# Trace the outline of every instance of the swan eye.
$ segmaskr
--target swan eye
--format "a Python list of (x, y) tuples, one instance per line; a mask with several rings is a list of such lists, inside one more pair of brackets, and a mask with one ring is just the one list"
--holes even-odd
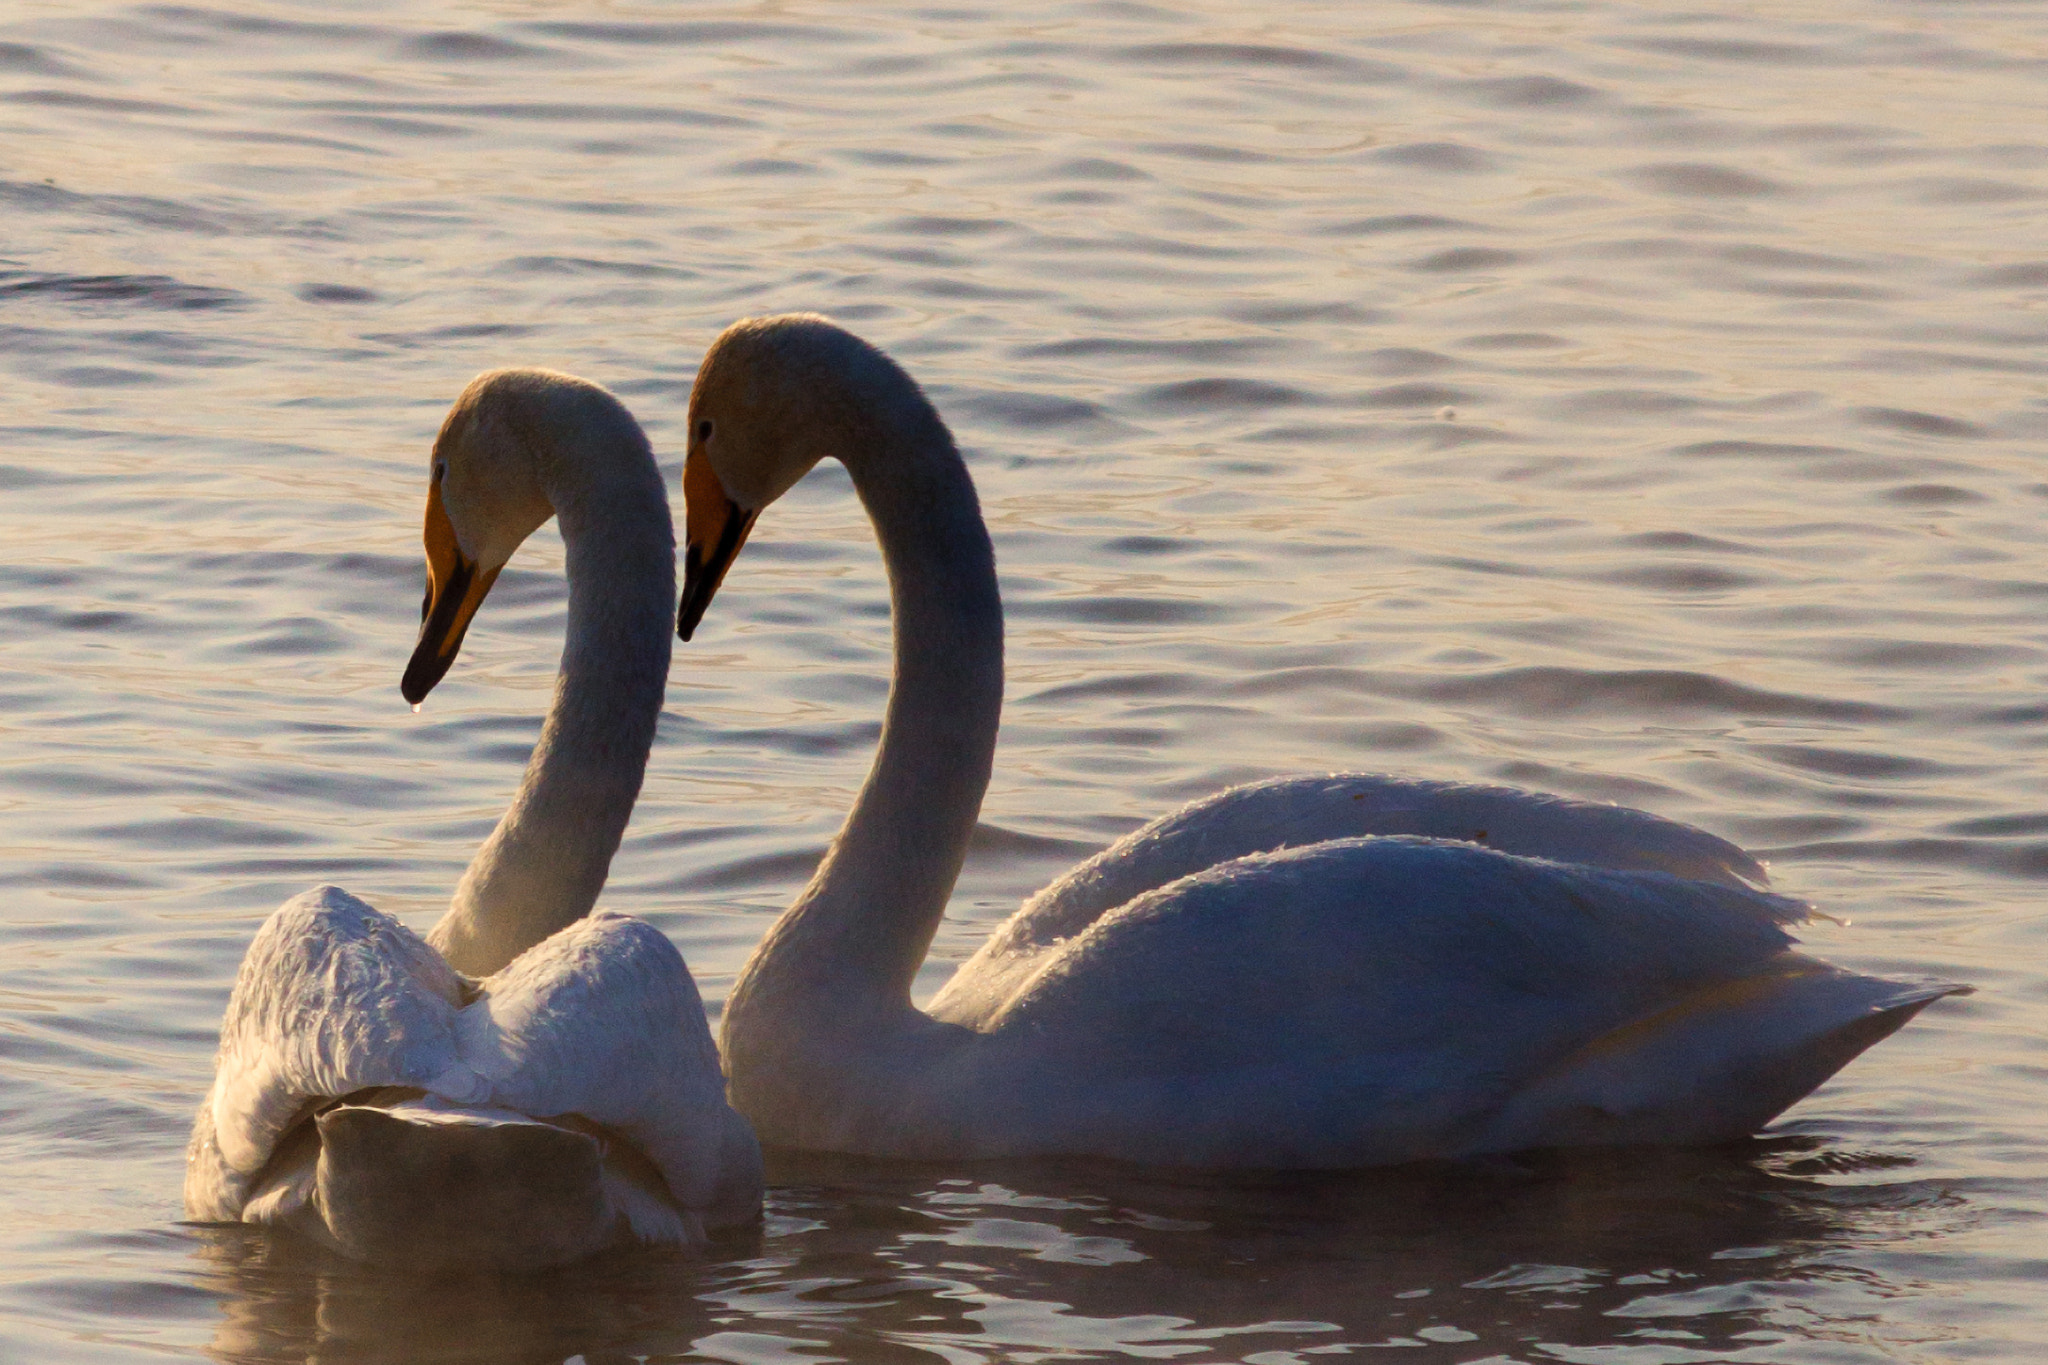
[(443, 481), (447, 473), (447, 461), (438, 459), (434, 464), (432, 474), (433, 482), (438, 483)]
[(705, 418), (698, 422), (696, 430), (696, 439), (700, 444), (708, 442), (712, 437), (714, 425), (711, 419)]

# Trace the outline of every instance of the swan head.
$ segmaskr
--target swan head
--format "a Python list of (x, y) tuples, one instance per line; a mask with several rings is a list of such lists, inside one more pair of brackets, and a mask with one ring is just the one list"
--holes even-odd
[(789, 314), (736, 321), (713, 342), (699, 369), (689, 402), (688, 443), (683, 480), (686, 502), (685, 585), (678, 617), (678, 634), (687, 642), (763, 508), (786, 492), (822, 459), (857, 457), (899, 413), (929, 412), (917, 385), (886, 355), (830, 320), (814, 314)]
[(553, 464), (587, 432), (633, 421), (616, 399), (598, 385), (567, 375), (532, 368), (491, 371), (474, 379), (453, 404), (432, 447), (423, 534), (427, 563), (427, 581), (419, 640), (402, 678), (401, 691), (415, 705), (445, 676), (481, 603), (517, 547), (557, 511), (548, 490), (555, 482)]

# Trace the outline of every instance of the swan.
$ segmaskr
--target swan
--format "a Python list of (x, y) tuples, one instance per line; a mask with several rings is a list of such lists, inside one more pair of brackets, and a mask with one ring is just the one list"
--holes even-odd
[(1262, 781), (1198, 801), (1119, 840), (1030, 898), (920, 1011), (909, 996), (960, 869), (990, 772), (1003, 687), (1002, 624), (993, 554), (969, 475), (939, 414), (891, 358), (822, 317), (790, 315), (737, 322), (705, 354), (689, 404), (685, 585), (677, 629), (688, 640), (762, 510), (824, 457), (841, 460), (875, 528), (888, 572), (895, 633), (894, 678), (873, 767), (820, 867), (743, 967), (725, 1008), (722, 1038), (731, 1099), (768, 1144), (902, 1158), (1082, 1155), (1197, 1168), (1341, 1168), (1582, 1144), (1706, 1144), (1750, 1134), (1954, 986), (1875, 980), (1796, 953), (1786, 930), (1808, 907), (1761, 890), (1762, 866), (1721, 838), (1639, 811), (1496, 787), (1344, 774)]
[(650, 924), (592, 909), (638, 794), (666, 688), (675, 545), (661, 477), (640, 426), (607, 390), (564, 374), (509, 369), (479, 376), (452, 406), (432, 450), (424, 532), (429, 578), (419, 642), (401, 681), (415, 707), (451, 666), (470, 621), (516, 547), (551, 516), (559, 516), (570, 584), (566, 643), (551, 709), (513, 802), (463, 875), (450, 908), (426, 938), (334, 886), (288, 900), (254, 936), (225, 1013), (215, 1079), (193, 1125), (183, 1194), (189, 1218), (287, 1226), (355, 1259), (398, 1264), (437, 1261), (478, 1268), (529, 1268), (564, 1262), (619, 1243), (701, 1245), (710, 1230), (758, 1218), (762, 1194), (761, 1155), (750, 1128), (726, 1103), (719, 1063), (698, 991), (675, 946)]

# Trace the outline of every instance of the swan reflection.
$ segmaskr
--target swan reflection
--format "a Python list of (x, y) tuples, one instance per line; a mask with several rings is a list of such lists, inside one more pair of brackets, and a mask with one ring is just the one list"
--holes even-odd
[(1666, 1361), (1772, 1357), (1771, 1342), (1809, 1343), (1881, 1331), (1872, 1303), (1913, 1290), (1881, 1268), (1883, 1248), (1945, 1232), (1963, 1215), (1936, 1183), (1878, 1175), (1899, 1159), (1844, 1152), (1801, 1137), (1710, 1150), (1540, 1154), (1511, 1162), (1221, 1180), (1070, 1162), (909, 1165), (774, 1152), (768, 1220), (759, 1235), (715, 1243), (706, 1255), (632, 1251), (537, 1276), (430, 1281), (378, 1273), (249, 1229), (202, 1230), (201, 1281), (222, 1303), (211, 1354), (223, 1361), (417, 1362), (734, 1361), (975, 1362), (1092, 1359), (1240, 1360), (1287, 1365), (1379, 1347), (1408, 1347), (1402, 1359)]

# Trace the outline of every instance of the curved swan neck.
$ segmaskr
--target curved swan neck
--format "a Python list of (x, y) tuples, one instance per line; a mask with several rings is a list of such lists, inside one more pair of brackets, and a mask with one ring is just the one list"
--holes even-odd
[(878, 752), (852, 810), (813, 878), (743, 969), (726, 1014), (727, 1045), (744, 1047), (755, 1007), (773, 997), (759, 1018), (804, 1016), (834, 1027), (855, 1027), (876, 1013), (910, 1009), (910, 986), (936, 932), (959, 874), (991, 771), (1003, 689), (1002, 621), (993, 551), (970, 476), (943, 422), (909, 380), (897, 372), (906, 391), (862, 403), (867, 419), (840, 456), (876, 529), (889, 577), (894, 633), (894, 677)]
[(661, 709), (669, 665), (674, 597), (674, 539), (662, 480), (644, 435), (622, 408), (570, 432), (560, 433), (540, 460), (543, 486), (561, 524), (569, 586), (566, 637), (552, 704), (514, 800), (463, 875), (450, 909), (429, 937), (455, 967), (473, 975), (488, 975), (594, 907), (638, 795)]

